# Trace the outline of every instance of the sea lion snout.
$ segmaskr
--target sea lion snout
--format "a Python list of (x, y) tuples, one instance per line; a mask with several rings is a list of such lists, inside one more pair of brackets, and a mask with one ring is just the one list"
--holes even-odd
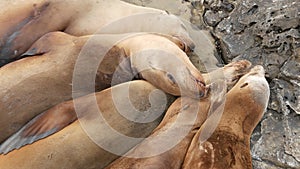
[(210, 88), (208, 87), (210, 86), (206, 86), (204, 82), (200, 80), (196, 79), (195, 82), (196, 80), (198, 91), (198, 93), (196, 93), (196, 98), (199, 99), (207, 96), (207, 94)]
[(192, 80), (191, 83), (193, 84), (186, 84), (190, 86), (187, 86), (189, 89), (190, 87), (195, 88), (191, 90), (195, 92), (195, 98), (198, 99), (205, 97), (206, 97), (209, 90), (209, 86), (208, 85), (207, 87), (204, 79), (202, 75), (197, 71), (192, 71), (188, 70), (188, 71), (190, 75), (190, 79)]
[(267, 90), (268, 92), (268, 87), (269, 87), (267, 82), (265, 78), (265, 72), (263, 67), (259, 65), (258, 65), (254, 67), (253, 67), (249, 72), (240, 79), (240, 89), (245, 88), (247, 87), (253, 91), (253, 93), (265, 93)]
[(188, 39), (187, 40), (183, 40), (185, 43), (185, 50), (184, 50), (186, 53), (193, 52), (195, 48), (196, 47), (194, 42), (192, 40)]
[(179, 46), (185, 53), (189, 53), (193, 52), (195, 48), (195, 44), (193, 40), (188, 36), (190, 35), (180, 36), (173, 35), (173, 37), (178, 39), (179, 40), (179, 44), (176, 45)]
[(205, 85), (204, 81), (193, 77), (190, 79), (186, 79), (186, 83), (184, 83), (178, 84), (181, 92), (179, 95), (184, 96), (190, 97), (196, 99), (200, 99), (206, 97), (209, 90), (209, 87)]
[(248, 74), (246, 74), (244, 82), (240, 87), (248, 87), (252, 94), (252, 99), (259, 105), (265, 109), (266, 109), (270, 94), (269, 87), (267, 80), (265, 78), (265, 72), (263, 67), (259, 65), (254, 67), (253, 67)]

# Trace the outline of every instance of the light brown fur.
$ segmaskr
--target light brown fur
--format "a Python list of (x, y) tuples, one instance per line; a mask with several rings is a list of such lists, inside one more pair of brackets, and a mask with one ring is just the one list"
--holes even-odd
[[(45, 139), (41, 140), (5, 155), (0, 156), (0, 166), (9, 166), (13, 168), (20, 167), (17, 165), (22, 165), (22, 167), (35, 168), (43, 166), (48, 168), (57, 167), (56, 164), (61, 164), (70, 168), (82, 167), (87, 168), (91, 166), (103, 167), (116, 158), (116, 155), (104, 153), (100, 148), (95, 148), (92, 143), (82, 131), (77, 121), (59, 132)], [(180, 143), (167, 152), (158, 157), (150, 158), (149, 162), (149, 166), (155, 166), (164, 165), (176, 167), (182, 163), (185, 155), (183, 152), (186, 151), (194, 135), (205, 119), (207, 111), (209, 107), (209, 102), (208, 98), (201, 101), (200, 112), (195, 123), (193, 116), (198, 114), (192, 110), (198, 110), (199, 101), (188, 98), (180, 98), (171, 106), (163, 121), (153, 133), (154, 136), (162, 132), (161, 130), (174, 122), (180, 114), (182, 120), (173, 130), (174, 134), (178, 134), (177, 130), (185, 129), (188, 133)], [(87, 118), (86, 124), (95, 124), (88, 120), (93, 118), (97, 112), (92, 104), (91, 95), (74, 100), (77, 103), (81, 103), (78, 114), (81, 119)], [(76, 117), (73, 105), (73, 101), (69, 101), (60, 104), (49, 110), (49, 112), (50, 117), (58, 113), (63, 112), (63, 116), (58, 117), (60, 120), (66, 118), (69, 120)], [(114, 114), (115, 109), (111, 105), (109, 89), (96, 94), (99, 106), (104, 113)], [(132, 95), (134, 99), (130, 100), (139, 106), (149, 105), (142, 99), (147, 92), (141, 91), (141, 87), (151, 86), (144, 82), (134, 82), (132, 88)], [(223, 68), (224, 72), (232, 72), (231, 78), (239, 76), (249, 68), (250, 63), (246, 61), (233, 63)], [(136, 136), (141, 132), (146, 132), (138, 128), (133, 130), (134, 126), (129, 129), (123, 126), (118, 116), (113, 115), (108, 118), (112, 118), (110, 124), (120, 131), (128, 132), (132, 130), (132, 134)], [(45, 116), (47, 125), (42, 126), (43, 130), (59, 121), (54, 121), (48, 120), (49, 116)], [(68, 156), (72, 149), (78, 150), (76, 155), (71, 153), (72, 157), (68, 161), (64, 161), (64, 156)], [(147, 164), (147, 160), (137, 162), (137, 165), (143, 164)], [(35, 162), (24, 163), (29, 159), (35, 159)], [(100, 129), (90, 128), (95, 132), (101, 130), (101, 124)], [(79, 160), (76, 158), (86, 158), (91, 160)], [(49, 154), (52, 161), (46, 161)], [(63, 163), (56, 163), (60, 157)], [(100, 154), (102, 154), (101, 159), (98, 158)], [(74, 146), (79, 146), (79, 148), (74, 148)], [(155, 100), (160, 104), (162, 102)], [(179, 112), (181, 108), (183, 112)], [(92, 160), (96, 157), (96, 161)], [(69, 135), (70, 132), (74, 134)], [(130, 166), (132, 163), (128, 163)]]
[[(120, 42), (108, 51), (100, 65), (95, 66), (95, 73), (89, 64), (95, 64), (99, 55), (99, 51), (106, 49), (104, 45), (114, 42), (112, 39), (120, 40), (126, 35), (101, 35), (78, 37), (74, 37), (61, 32), (54, 32), (44, 36), (35, 43), (26, 53), (33, 56), (23, 59), (5, 66), (0, 69), (0, 81), (1, 85), (0, 89), (0, 107), (2, 108), (0, 114), (0, 142), (15, 132), (27, 122), (38, 114), (61, 102), (72, 99), (72, 81), (75, 64), (78, 59), (78, 55), (84, 46), (86, 52), (84, 61), (88, 64), (76, 69), (82, 74), (75, 74), (82, 84), (81, 89), (74, 89), (77, 97), (92, 93), (96, 87), (96, 91), (105, 89), (111, 86), (114, 73), (122, 61), (128, 60), (122, 68), (126, 70), (116, 84), (131, 80), (136, 73), (140, 73), (143, 79), (145, 79), (156, 86), (172, 94), (180, 95), (178, 85), (184, 89), (183, 93), (192, 97), (196, 97), (205, 93), (205, 88), (202, 76), (187, 58), (186, 54), (167, 38), (158, 35), (150, 34), (141, 34), (130, 37)], [(153, 56), (141, 54), (139, 52), (152, 48), (152, 49), (169, 52), (173, 59), (163, 60), (146, 71), (137, 72), (143, 70), (143, 66), (148, 67), (150, 63), (145, 61)], [(181, 72), (174, 72), (173, 77), (179, 81), (175, 84), (167, 78), (166, 74), (172, 67), (168, 65), (177, 65), (184, 69), (186, 75), (182, 76)], [(94, 76), (96, 73), (95, 86), (86, 86), (88, 75)], [(162, 69), (154, 70), (157, 66)], [(155, 57), (159, 60), (160, 54)], [(189, 79), (185, 82), (183, 78)], [(88, 40), (88, 45), (85, 44)]]
[[(217, 101), (218, 99), (209, 97), (201, 100), (194, 100), (189, 98), (181, 97), (176, 100), (169, 108), (163, 120), (157, 128), (152, 133), (148, 138), (150, 140), (146, 140), (127, 153), (127, 156), (121, 157), (108, 166), (107, 169), (136, 169), (140, 168), (153, 169), (166, 169), (164, 168), (180, 169), (184, 161), (188, 149), (194, 136), (205, 121), (210, 108), (211, 108), (211, 101)], [(235, 62), (225, 66), (224, 68), (204, 75), (206, 82), (216, 83), (215, 85), (222, 85), (222, 83), (218, 84), (220, 79), (226, 81), (230, 88), (232, 87), (239, 77), (247, 71), (250, 65), (249, 61), (241, 61), (239, 62)], [(180, 135), (184, 136), (180, 142), (170, 149), (165, 149), (169, 145), (173, 143), (172, 140)], [(161, 136), (165, 134), (167, 129), (171, 129), (172, 132), (163, 137)], [(159, 152), (159, 150), (166, 150), (161, 154), (156, 154), (152, 152)], [(162, 137), (160, 140), (156, 140), (153, 145), (154, 137)], [(218, 94), (221, 93), (222, 88), (215, 88), (221, 91), (213, 91)], [(221, 75), (228, 75), (225, 77)], [(150, 156), (145, 158), (144, 156)]]
[(264, 69), (260, 66), (255, 66), (250, 72), (243, 76), (233, 88), (227, 93), (225, 107), (221, 120), (213, 134), (208, 140), (201, 142), (200, 141), (199, 137), (205, 126), (204, 124), (194, 137), (184, 161), (183, 168), (192, 169), (196, 168), (203, 169), (242, 169), (252, 169), (252, 162), (250, 152), (250, 137), (255, 127), (260, 120), (267, 106), (269, 95), (268, 83), (264, 77)]
[[(100, 92), (95, 95), (97, 103), (96, 106), (92, 104), (93, 95), (88, 95), (75, 100), (76, 104), (80, 104), (78, 111), (80, 118), (80, 122), (86, 124), (84, 129), (82, 129), (80, 123), (77, 121), (73, 123), (66, 128), (55, 134), (47, 138), (34, 143), (34, 144), (26, 146), (19, 150), (16, 150), (6, 155), (0, 155), (0, 164), (1, 168), (10, 169), (22, 168), (23, 169), (57, 168), (80, 169), (100, 168), (105, 166), (118, 157), (118, 156), (108, 152), (95, 144), (86, 133), (87, 129), (89, 134), (94, 133), (93, 138), (94, 140), (109, 143), (112, 147), (123, 143), (118, 141), (119, 139), (111, 135), (104, 127), (105, 122), (99, 122), (97, 113), (99, 108), (106, 121), (112, 128), (125, 135), (133, 137), (145, 137), (158, 125), (162, 118), (162, 116), (149, 123), (134, 123), (121, 116), (116, 108), (116, 104), (122, 104), (122, 103), (115, 103), (113, 99), (112, 93), (115, 90), (129, 90), (129, 96), (130, 100), (123, 99), (124, 104), (131, 103), (137, 110), (147, 110), (151, 106), (155, 110), (159, 109), (163, 106), (168, 106), (172, 100), (170, 96), (167, 105), (161, 105), (164, 103), (155, 101), (150, 106), (149, 97), (150, 93), (157, 89), (146, 81), (134, 81), (132, 82), (128, 82)], [(119, 151), (124, 153), (139, 142), (126, 143), (127, 147), (122, 146)], [(74, 111), (73, 103), (72, 101), (64, 104), (68, 106), (70, 113)], [(128, 97), (120, 94), (114, 94), (114, 99), (119, 98)], [(138, 117), (144, 117), (145, 115), (141, 112), (135, 116)], [(149, 111), (150, 114), (158, 112)]]
[[(182, 49), (193, 46), (192, 40), (182, 26), (182, 22), (174, 16), (168, 15), (166, 12), (156, 9), (137, 6), (117, 0), (90, 0), (82, 2), (75, 0), (31, 0), (23, 1), (20, 0), (16, 1), (1, 1), (0, 6), (6, 6), (1, 8), (0, 19), (1, 26), (0, 31), (0, 38), (1, 44), (0, 49), (0, 66), (20, 58), (23, 53), (37, 40), (44, 35), (50, 32), (61, 31), (74, 36), (78, 36), (91, 35), (97, 33), (107, 34), (112, 33), (145, 32), (155, 32), (177, 37), (187, 46)], [(123, 25), (117, 29), (107, 26), (108, 24), (128, 16), (142, 13), (154, 13), (162, 16), (164, 20), (164, 30), (156, 30), (146, 25), (143, 21), (144, 26), (138, 24), (141, 22), (130, 21), (133, 23), (126, 23), (129, 24), (136, 24), (136, 27), (125, 28), (123, 23), (119, 23)], [(101, 28), (107, 28), (101, 32)], [(175, 37), (175, 41), (179, 42)]]

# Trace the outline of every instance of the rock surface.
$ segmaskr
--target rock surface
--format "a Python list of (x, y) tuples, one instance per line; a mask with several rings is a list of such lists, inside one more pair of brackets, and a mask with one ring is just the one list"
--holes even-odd
[[(227, 63), (233, 60), (246, 59), (250, 60), (254, 65), (258, 64), (262, 65), (266, 70), (266, 77), (270, 83), (271, 95), (268, 109), (260, 124), (256, 127), (251, 140), (251, 149), (253, 157), (253, 168), (256, 169), (300, 168), (300, 60), (300, 0), (162, 0), (124, 0), (135, 4), (162, 9), (188, 20), (202, 30), (207, 30), (211, 33), (214, 40), (206, 41), (214, 45), (216, 49), (210, 48), (211, 57), (215, 56), (212, 63)], [(191, 57), (195, 64), (199, 66), (200, 62)], [(207, 36), (211, 35), (206, 33)]]

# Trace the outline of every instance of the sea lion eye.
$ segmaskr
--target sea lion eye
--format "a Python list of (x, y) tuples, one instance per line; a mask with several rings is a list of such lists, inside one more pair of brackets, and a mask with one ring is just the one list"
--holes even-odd
[(175, 80), (174, 76), (169, 73), (166, 74), (166, 75), (170, 81), (174, 84), (176, 84), (176, 80)]

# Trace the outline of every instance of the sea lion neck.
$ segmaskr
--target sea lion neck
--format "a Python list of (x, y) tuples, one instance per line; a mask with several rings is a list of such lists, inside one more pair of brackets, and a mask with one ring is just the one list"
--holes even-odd
[[(252, 98), (252, 97), (251, 93), (241, 93), (233, 91), (228, 93), (227, 92), (224, 111), (220, 122), (218, 128), (226, 128), (227, 131), (229, 131), (239, 137), (239, 139), (243, 140), (244, 139), (246, 140), (245, 136), (245, 131), (247, 131), (246, 133), (251, 133), (253, 129), (250, 127), (253, 126), (253, 121), (250, 122), (245, 119), (250, 119), (255, 120), (253, 119), (257, 117), (251, 113), (256, 112), (260, 112), (263, 110), (256, 106), (256, 104)], [(257, 119), (261, 119), (258, 116)]]

